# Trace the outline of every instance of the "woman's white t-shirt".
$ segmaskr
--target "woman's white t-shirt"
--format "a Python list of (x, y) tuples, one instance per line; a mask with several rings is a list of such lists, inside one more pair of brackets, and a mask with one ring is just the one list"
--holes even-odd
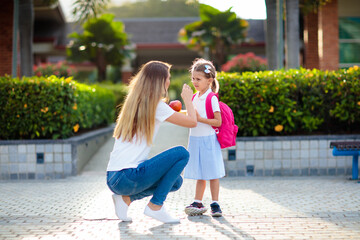
[[(136, 141), (136, 134), (132, 142), (122, 141), (121, 138), (115, 140), (114, 148), (110, 154), (110, 159), (107, 167), (107, 171), (119, 171), (123, 169), (130, 168), (135, 168), (141, 163), (148, 159), (148, 155), (152, 147), (148, 145), (145, 137), (140, 141)], [(154, 140), (159, 128), (161, 123), (171, 116), (175, 111), (162, 101), (160, 101), (158, 105), (156, 110), (155, 121), (155, 127), (153, 139)]]
[[(210, 87), (203, 95), (199, 97), (199, 93), (196, 93), (196, 94), (193, 100), (193, 104), (195, 108), (199, 114), (202, 118), (207, 118), (206, 111), (206, 104), (205, 106), (206, 99), (208, 95), (212, 91)], [(190, 129), (190, 136), (207, 136), (211, 135), (216, 134), (214, 129), (208, 124), (198, 122), (196, 127)], [(220, 108), (218, 98), (214, 95), (211, 99), (211, 103), (213, 111), (214, 112), (220, 112)]]

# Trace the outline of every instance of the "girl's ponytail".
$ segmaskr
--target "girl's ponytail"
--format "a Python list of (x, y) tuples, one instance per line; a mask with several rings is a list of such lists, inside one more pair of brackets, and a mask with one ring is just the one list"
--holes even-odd
[(219, 83), (217, 79), (215, 78), (213, 78), (213, 81), (211, 85), (211, 89), (214, 93), (218, 93), (219, 89)]

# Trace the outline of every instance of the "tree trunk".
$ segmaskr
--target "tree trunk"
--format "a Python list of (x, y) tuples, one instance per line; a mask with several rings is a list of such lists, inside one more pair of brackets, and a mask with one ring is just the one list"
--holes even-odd
[(278, 50), (277, 41), (277, 0), (266, 0), (266, 10), (267, 14), (266, 29), (266, 54), (268, 65), (268, 69), (270, 70), (274, 70), (278, 68), (277, 59)]
[(98, 74), (97, 72), (98, 77), (98, 81), (101, 82), (105, 80), (106, 80), (106, 68), (107, 66), (105, 57), (101, 49), (99, 47), (97, 50), (97, 56), (95, 61), (95, 65), (96, 63)]
[(20, 44), (20, 76), (33, 76), (33, 37), (34, 21), (34, 17), (33, 0), (20, 0), (19, 5), (19, 22)]
[(286, 0), (286, 67), (287, 69), (292, 68), (299, 68), (300, 64), (299, 59), (300, 55), (299, 53), (300, 49), (299, 30), (299, 0)]
[(106, 68), (102, 67), (103, 66), (99, 66), (97, 67), (98, 75), (97, 73), (98, 77), (98, 81), (100, 82), (103, 82), (106, 78)]
[(228, 51), (223, 41), (219, 38), (217, 38), (216, 41), (215, 49), (213, 49), (213, 54), (215, 59), (214, 60), (214, 64), (216, 69), (220, 69), (222, 65), (226, 62), (227, 53)]

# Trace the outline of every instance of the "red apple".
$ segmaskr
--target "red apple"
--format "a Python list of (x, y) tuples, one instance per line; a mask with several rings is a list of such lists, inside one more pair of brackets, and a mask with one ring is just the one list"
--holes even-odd
[(175, 111), (180, 112), (180, 111), (182, 107), (182, 105), (180, 101), (178, 100), (173, 100), (175, 101), (171, 101), (169, 104), (170, 107)]

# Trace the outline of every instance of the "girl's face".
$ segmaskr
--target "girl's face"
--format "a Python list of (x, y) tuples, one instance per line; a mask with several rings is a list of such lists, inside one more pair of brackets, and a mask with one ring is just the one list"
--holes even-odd
[(207, 78), (205, 77), (205, 73), (198, 71), (194, 71), (192, 74), (192, 83), (196, 90), (200, 92), (200, 94), (202, 94), (206, 92), (208, 90), (213, 79), (211, 78)]

